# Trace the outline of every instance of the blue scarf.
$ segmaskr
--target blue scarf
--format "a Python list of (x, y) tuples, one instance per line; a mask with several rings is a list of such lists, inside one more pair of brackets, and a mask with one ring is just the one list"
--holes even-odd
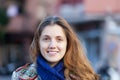
[(56, 65), (53, 67), (51, 67), (43, 57), (39, 55), (37, 58), (37, 72), (39, 76), (40, 76), (42, 80), (64, 80), (65, 79), (64, 76), (64, 66), (63, 61), (61, 61)]

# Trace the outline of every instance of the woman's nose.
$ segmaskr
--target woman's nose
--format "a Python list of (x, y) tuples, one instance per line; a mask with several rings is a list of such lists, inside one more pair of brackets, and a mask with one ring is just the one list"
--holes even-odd
[(49, 45), (50, 50), (51, 49), (55, 49), (56, 47), (56, 42), (52, 41), (51, 41)]

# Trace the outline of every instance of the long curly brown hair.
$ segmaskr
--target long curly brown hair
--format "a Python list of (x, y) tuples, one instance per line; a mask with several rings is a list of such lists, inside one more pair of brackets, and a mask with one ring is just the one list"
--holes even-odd
[(30, 48), (32, 54), (32, 58), (35, 62), (36, 58), (36, 57), (40, 52), (40, 50), (38, 42), (39, 42), (39, 38), (41, 35), (41, 33), (46, 26), (55, 24), (60, 25), (63, 29), (65, 33), (67, 40), (67, 48), (66, 53), (63, 59), (64, 61), (65, 69), (64, 74), (65, 72), (65, 78), (68, 80), (98, 80), (98, 76), (93, 69), (90, 63), (85, 54), (85, 51), (83, 46), (78, 38), (76, 34), (72, 28), (64, 18), (56, 16), (46, 17), (43, 21), (42, 20), (38, 27), (34, 35), (33, 41), (32, 42)]

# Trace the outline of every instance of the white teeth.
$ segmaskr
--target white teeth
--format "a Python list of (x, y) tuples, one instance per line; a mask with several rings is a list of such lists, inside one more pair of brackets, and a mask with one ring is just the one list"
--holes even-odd
[(48, 54), (52, 56), (55, 56), (57, 53), (57, 51), (48, 51)]
[(58, 53), (56, 52), (47, 52), (53, 54)]

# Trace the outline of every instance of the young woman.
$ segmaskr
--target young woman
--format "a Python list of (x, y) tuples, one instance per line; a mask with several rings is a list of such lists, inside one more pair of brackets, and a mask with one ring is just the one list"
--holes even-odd
[(75, 33), (71, 27), (67, 22), (66, 20), (60, 17), (56, 16), (51, 16), (53, 17), (48, 17), (43, 20), (38, 27), (36, 31), (32, 42), (30, 48), (32, 54), (33, 64), (26, 64), (26, 65), (19, 68), (15, 71), (14, 71), (12, 76), (12, 80), (98, 80), (98, 76), (93, 69), (90, 64), (90, 63), (85, 55), (85, 52), (83, 47)]

